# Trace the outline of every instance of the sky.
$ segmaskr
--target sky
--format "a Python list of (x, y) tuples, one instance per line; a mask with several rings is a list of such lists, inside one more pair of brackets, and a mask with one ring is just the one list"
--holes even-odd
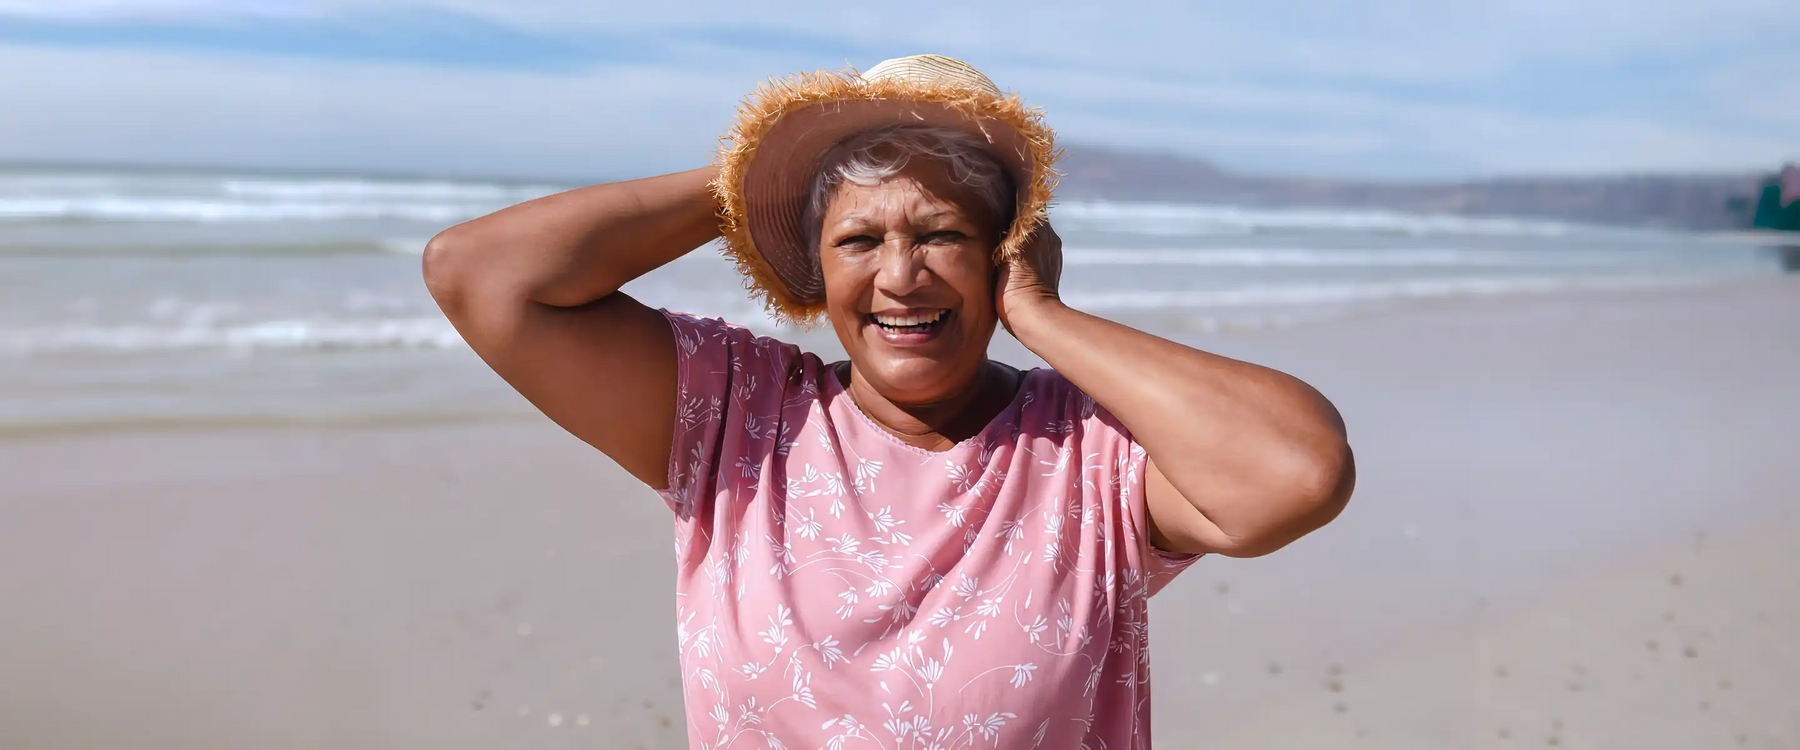
[(1800, 156), (1800, 22), (1793, 0), (1262, 0), (1251, 2), (1062, 3), (1045, 0), (800, 3), (680, 0), (0, 0), (0, 160), (111, 162), (582, 179), (635, 177), (703, 165), (741, 98), (761, 80), (803, 70), (866, 68), (887, 57), (931, 51), (965, 59), (1045, 113), (1062, 142), (1193, 156), (1247, 173), (1432, 180), (1498, 176), (1767, 170)]

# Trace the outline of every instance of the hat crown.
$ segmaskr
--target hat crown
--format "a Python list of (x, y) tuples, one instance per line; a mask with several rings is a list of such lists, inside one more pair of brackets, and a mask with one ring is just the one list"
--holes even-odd
[(860, 75), (863, 80), (871, 82), (890, 80), (902, 80), (932, 86), (947, 86), (974, 90), (998, 96), (1003, 94), (990, 79), (968, 63), (942, 55), (923, 54), (890, 59), (880, 62)]

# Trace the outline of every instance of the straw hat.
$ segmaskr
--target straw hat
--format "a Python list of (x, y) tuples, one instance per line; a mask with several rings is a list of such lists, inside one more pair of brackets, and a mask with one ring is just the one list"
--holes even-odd
[(859, 133), (891, 125), (945, 126), (962, 130), (980, 138), (1010, 175), (1017, 195), (1015, 218), (995, 252), (995, 263), (1018, 257), (1045, 216), (1057, 176), (1052, 167), (1060, 154), (1040, 111), (1024, 106), (1016, 94), (1003, 94), (986, 76), (962, 61), (933, 54), (887, 60), (862, 73), (820, 71), (767, 82), (744, 101), (718, 153), (719, 175), (713, 183), (727, 251), (746, 278), (746, 284), (776, 318), (802, 324), (813, 322), (824, 309), (824, 287), (816, 248), (810, 247), (802, 224), (813, 180), (825, 154), (834, 146)]

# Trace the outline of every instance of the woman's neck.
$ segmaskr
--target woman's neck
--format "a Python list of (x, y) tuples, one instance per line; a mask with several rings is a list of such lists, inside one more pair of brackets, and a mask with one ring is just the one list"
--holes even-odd
[(840, 363), (833, 371), (857, 408), (872, 421), (905, 443), (927, 451), (943, 452), (980, 433), (1013, 399), (1023, 380), (1021, 372), (1001, 363), (986, 361), (970, 386), (958, 389), (947, 398), (936, 402), (916, 404), (896, 403), (885, 398), (856, 373), (850, 362)]

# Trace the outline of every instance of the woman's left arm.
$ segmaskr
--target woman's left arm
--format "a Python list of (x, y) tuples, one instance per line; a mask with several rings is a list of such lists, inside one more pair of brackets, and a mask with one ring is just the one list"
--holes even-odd
[(1166, 551), (1250, 557), (1271, 553), (1334, 519), (1348, 501), (1354, 482), (1354, 466), (1342, 419), (1331, 403), (1306, 383), (1276, 370), (1208, 353), (1076, 310), (1063, 303), (1057, 291), (1061, 265), (1061, 241), (1046, 223), (1022, 259), (1000, 268), (995, 300), (1005, 327), (1022, 343), (1119, 419), (1149, 454), (1146, 491), (1153, 543)]

